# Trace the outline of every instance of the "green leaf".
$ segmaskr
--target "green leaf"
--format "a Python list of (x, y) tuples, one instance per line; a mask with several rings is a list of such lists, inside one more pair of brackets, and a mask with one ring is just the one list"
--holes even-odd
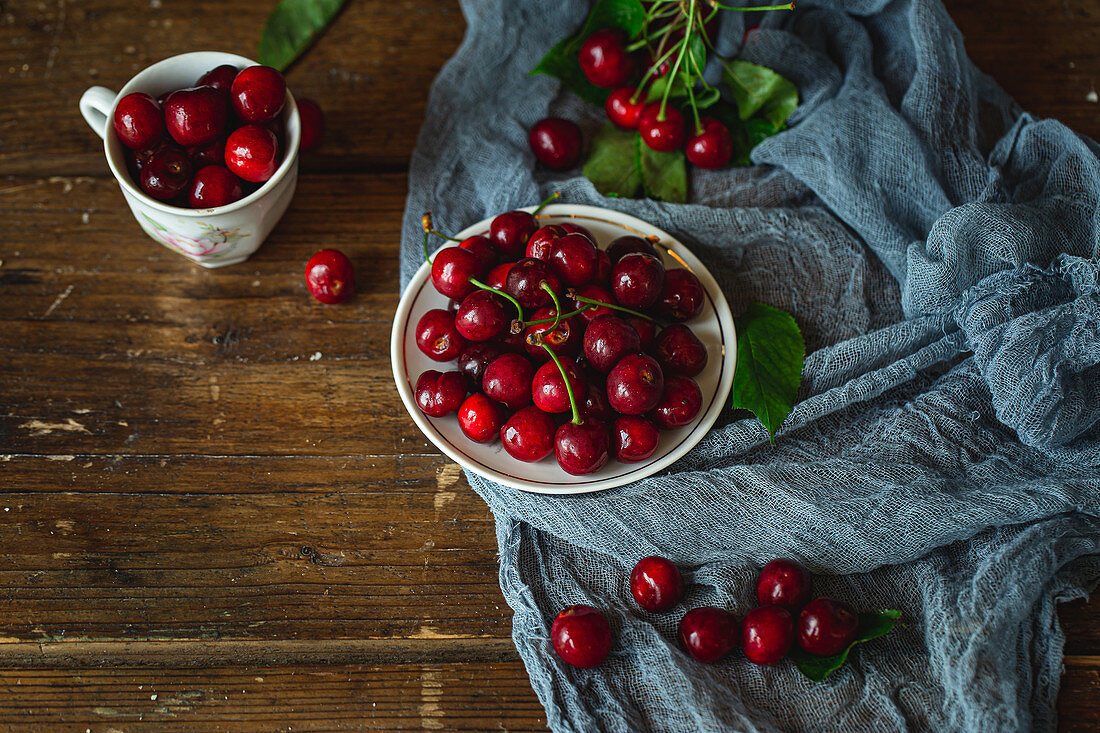
[(602, 28), (616, 28), (624, 31), (629, 38), (635, 37), (644, 27), (646, 12), (639, 0), (598, 0), (582, 27), (574, 34), (560, 41), (547, 53), (530, 74), (543, 74), (555, 77), (578, 96), (588, 102), (603, 107), (609, 92), (594, 85), (583, 74), (577, 58), (579, 50), (589, 35)]
[(804, 651), (796, 645), (789, 654), (801, 673), (815, 683), (822, 681), (831, 673), (843, 665), (852, 649), (858, 644), (883, 636), (893, 630), (902, 613), (897, 610), (882, 610), (874, 612), (860, 613), (856, 638), (848, 647), (835, 655), (827, 656), (817, 656)]
[(767, 120), (777, 129), (781, 129), (786, 120), (798, 105), (798, 90), (792, 83), (770, 69), (744, 61), (737, 60), (726, 66), (724, 76), (738, 107), (741, 120), (747, 120), (751, 117), (757, 116)]
[(670, 152), (660, 152), (652, 150), (642, 140), (640, 134), (634, 134), (635, 157), (637, 168), (640, 173), (642, 186), (646, 196), (673, 203), (687, 203), (687, 171), (685, 153), (681, 150)]
[(642, 185), (642, 177), (635, 160), (635, 142), (636, 132), (620, 130), (609, 122), (592, 138), (591, 153), (582, 171), (600, 193), (606, 196), (630, 198), (634, 196)]
[(731, 401), (732, 407), (748, 409), (758, 417), (768, 432), (771, 440), (792, 408), (800, 381), (805, 352), (805, 345), (799, 329), (793, 318), (782, 310), (760, 303), (753, 303), (737, 321), (737, 355)]
[(317, 37), (330, 23), (346, 0), (282, 0), (268, 18), (259, 41), (258, 56), (260, 63), (282, 71), (310, 47)]

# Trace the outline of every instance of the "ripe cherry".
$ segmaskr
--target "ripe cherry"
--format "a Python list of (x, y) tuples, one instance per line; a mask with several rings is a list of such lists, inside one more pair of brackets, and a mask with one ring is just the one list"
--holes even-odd
[(206, 144), (186, 147), (186, 151), (195, 169), (198, 170), (209, 165), (224, 165), (225, 137), (219, 137), (214, 140)]
[(224, 135), (228, 116), (228, 105), (224, 94), (209, 86), (201, 86), (188, 89), (177, 90), (167, 97), (164, 107), (164, 115), (167, 131), (176, 142), (184, 146), (194, 146), (208, 144)]
[(760, 605), (778, 605), (786, 608), (794, 613), (798, 613), (810, 601), (812, 586), (812, 578), (808, 570), (799, 563), (788, 559), (777, 559), (768, 563), (762, 568), (756, 586), (756, 597)]
[(700, 122), (702, 129), (697, 129), (693, 135), (686, 141), (686, 156), (689, 162), (701, 169), (719, 169), (727, 166), (733, 154), (733, 138), (729, 129), (720, 122), (712, 118), (704, 117)]
[(859, 620), (854, 610), (847, 604), (831, 598), (822, 597), (813, 600), (801, 610), (798, 625), (798, 642), (805, 651), (818, 655), (827, 656), (838, 653), (850, 645), (854, 639), (857, 632)]
[(415, 392), (415, 398), (417, 405), (423, 413), (431, 417), (442, 417), (456, 411), (462, 403), (466, 395), (466, 388), (464, 376), (459, 371), (450, 371), (443, 373), (433, 370), (427, 370), (421, 374), (417, 381)]
[(532, 384), (534, 369), (530, 361), (524, 356), (513, 353), (505, 353), (490, 362), (483, 375), (482, 388), (487, 396), (513, 410), (532, 404)]
[(577, 224), (571, 221), (567, 221), (558, 225), (564, 230), (566, 234), (573, 233), (582, 234), (590, 239), (595, 244), (597, 244), (597, 240), (590, 230), (583, 226)]
[[(611, 409), (606, 396), (606, 385), (604, 376), (596, 372), (586, 371), (587, 385), (584, 396), (579, 405), (580, 412), (583, 418), (607, 423), (615, 418), (615, 414)], [(613, 430), (611, 435), (612, 443), (612, 448), (614, 448), (615, 435)]]
[[(314, 298), (323, 303), (332, 304), (344, 302), (355, 293), (353, 265), (347, 256), (335, 249), (322, 249), (313, 255), (306, 264), (305, 275), (307, 287)], [(448, 320), (454, 321), (447, 315)]]
[(492, 400), (482, 393), (478, 392), (467, 397), (458, 408), (457, 420), (461, 430), (466, 437), (478, 443), (491, 443), (499, 437), (499, 433), (504, 421), (504, 412), (500, 405)]
[(216, 165), (209, 165), (201, 169), (194, 175), (189, 188), (189, 203), (192, 208), (209, 208), (223, 206), (243, 198), (243, 190), (240, 180), (231, 173), (224, 166)]
[(661, 101), (655, 101), (647, 104), (644, 108), (639, 119), (638, 128), (644, 143), (653, 150), (661, 152), (670, 152), (680, 149), (684, 144), (686, 137), (686, 122), (682, 113), (672, 105), (666, 105), (663, 118), (660, 111)]
[(637, 332), (627, 322), (615, 315), (602, 315), (592, 320), (585, 331), (583, 342), (585, 358), (592, 367), (601, 372), (607, 373), (626, 356), (640, 351), (640, 343)]
[(478, 393), (482, 388), (482, 381), (485, 370), (490, 362), (502, 353), (501, 348), (495, 343), (485, 342), (467, 344), (457, 356), (457, 367), (466, 377), (469, 391)]
[(480, 263), (480, 273), (487, 273), (496, 263), (497, 259), (497, 255), (487, 237), (481, 236), (472, 236), (462, 241), (458, 246), (473, 253), (478, 259)]
[[(598, 285), (590, 284), (575, 291), (575, 295), (603, 303), (615, 303), (611, 293)], [(614, 315), (615, 311), (605, 306), (594, 306), (589, 303), (578, 300), (572, 300), (572, 309), (579, 309), (583, 306), (587, 306), (586, 310), (581, 311), (580, 315), (586, 322), (590, 323), (597, 317), (603, 315)]]
[(455, 325), (460, 334), (470, 342), (484, 342), (498, 337), (508, 326), (511, 320), (507, 308), (512, 308), (499, 295), (487, 290), (477, 289), (463, 300), (455, 316)]
[(491, 223), (489, 239), (503, 259), (513, 261), (523, 256), (529, 238), (538, 228), (538, 223), (534, 216), (527, 212), (516, 210), (497, 215)]
[(505, 291), (507, 276), (515, 262), (506, 262), (496, 266), (491, 269), (486, 277), (486, 284), (497, 291)]
[(515, 413), (503, 426), (500, 434), (503, 447), (512, 457), (525, 462), (536, 462), (548, 456), (554, 450), (554, 435), (556, 427), (553, 417), (533, 406), (528, 406)]
[(113, 117), (113, 127), (120, 141), (127, 147), (134, 150), (147, 150), (164, 138), (165, 128), (164, 116), (161, 107), (153, 97), (144, 93), (133, 93), (124, 97), (118, 102)]
[(623, 358), (611, 369), (607, 379), (608, 400), (612, 408), (624, 415), (641, 415), (656, 407), (664, 390), (664, 378), (659, 365), (652, 357), (642, 354), (632, 354)]
[(536, 308), (555, 304), (551, 290), (556, 295), (561, 289), (561, 283), (558, 277), (545, 262), (531, 258), (524, 258), (515, 263), (509, 272), (506, 283), (506, 292), (511, 295), (525, 308)]
[[(583, 323), (575, 317), (560, 319), (556, 327), (551, 321), (529, 325), (524, 332), (525, 351), (534, 359), (541, 362), (550, 358), (542, 345), (547, 345), (556, 355), (574, 357), (581, 351), (584, 330)], [(533, 315), (532, 321), (545, 321), (556, 317), (556, 308), (539, 308)]]
[(580, 159), (582, 143), (581, 131), (577, 125), (571, 121), (555, 117), (550, 117), (541, 120), (533, 125), (529, 132), (528, 139), (530, 148), (538, 161), (551, 170), (562, 171), (575, 167)]
[(546, 225), (535, 231), (528, 240), (525, 251), (526, 257), (537, 259), (548, 262), (552, 246), (557, 239), (567, 234), (566, 230), (558, 225)]
[(598, 250), (598, 259), (596, 276), (594, 282), (602, 286), (607, 286), (610, 280), (610, 276), (612, 269), (612, 263), (610, 258), (606, 251), (602, 250)]
[(643, 310), (654, 304), (660, 296), (663, 289), (665, 278), (665, 269), (658, 258), (639, 253), (632, 253), (624, 256), (613, 266), (611, 278), (611, 291), (618, 303), (629, 308)]
[(653, 350), (654, 355), (666, 374), (681, 374), (692, 377), (698, 375), (705, 367), (708, 361), (707, 349), (689, 327), (683, 324), (674, 324), (665, 328), (657, 335)]
[(580, 423), (567, 422), (559, 426), (555, 435), (554, 453), (559, 466), (568, 473), (574, 475), (587, 475), (599, 470), (608, 462), (610, 455), (610, 441), (608, 431), (605, 425), (595, 420), (587, 420)]
[(247, 123), (264, 123), (273, 119), (282, 111), (286, 96), (286, 82), (282, 74), (274, 68), (259, 65), (246, 68), (238, 73), (231, 84), (230, 96), (234, 109), (241, 120)]
[(141, 169), (141, 187), (146, 194), (158, 200), (167, 201), (184, 192), (190, 183), (193, 169), (190, 160), (183, 150), (173, 145), (164, 145), (151, 155)]
[(660, 441), (660, 432), (654, 423), (644, 417), (627, 415), (620, 415), (614, 419), (611, 430), (612, 455), (621, 462), (628, 463), (639, 462), (649, 459), (656, 451)]
[(574, 287), (584, 285), (595, 277), (598, 265), (598, 251), (593, 241), (588, 237), (579, 233), (569, 233), (559, 238), (552, 244), (549, 260), (550, 267), (565, 285)]
[(679, 623), (679, 637), (681, 645), (696, 660), (707, 664), (719, 661), (737, 647), (740, 634), (739, 624), (733, 616), (724, 610), (712, 607), (700, 607), (688, 611)]
[(474, 252), (460, 247), (447, 247), (437, 251), (432, 261), (431, 274), (433, 283), (438, 292), (449, 298), (461, 300), (477, 288), (470, 282), (470, 278), (479, 278), (482, 274), (482, 262)]
[[(554, 361), (550, 360), (545, 363), (535, 372), (531, 389), (534, 405), (546, 413), (563, 413), (571, 410), (571, 404), (562, 371)], [(583, 372), (574, 360), (568, 357), (560, 357), (561, 365), (569, 381), (569, 387), (575, 396), (581, 396), (587, 388), (586, 378)]]
[(665, 558), (657, 556), (651, 556), (641, 559), (635, 566), (630, 577), (631, 594), (642, 608), (654, 613), (668, 611), (680, 601), (684, 593), (684, 585), (681, 573), (675, 564)]
[(626, 34), (619, 29), (601, 29), (590, 35), (579, 50), (578, 60), (582, 71), (588, 80), (598, 87), (607, 88), (617, 87), (627, 82), (634, 71), (635, 61), (625, 48), (627, 39)]
[(705, 293), (699, 280), (691, 271), (681, 268), (666, 271), (665, 281), (661, 294), (658, 299), (656, 308), (660, 315), (670, 320), (685, 321), (695, 317), (702, 311), (706, 297)]
[(692, 378), (681, 375), (673, 375), (666, 378), (664, 391), (658, 403), (651, 413), (652, 418), (659, 428), (666, 430), (676, 429), (691, 423), (700, 412), (702, 399), (701, 390)]
[(211, 87), (222, 93), (228, 97), (232, 83), (239, 71), (236, 67), (229, 65), (221, 65), (207, 72), (197, 80), (195, 87), (207, 86)]
[(787, 655), (794, 641), (794, 621), (789, 611), (781, 606), (767, 605), (751, 609), (742, 620), (742, 648), (749, 661), (759, 665), (774, 666)]
[[(615, 126), (625, 130), (637, 129), (642, 111), (645, 105), (645, 97), (637, 92), (636, 88), (630, 86), (618, 87), (611, 92), (605, 104), (605, 111), (608, 118)], [(637, 93), (637, 100), (633, 99)]]
[(653, 321), (635, 316), (628, 316), (626, 319), (628, 323), (634, 327), (639, 336), (642, 351), (651, 352), (656, 340), (656, 326)]
[(308, 98), (301, 98), (296, 100), (300, 121), (300, 150), (307, 151), (315, 149), (320, 143), (324, 134), (325, 124), (323, 112), (317, 103)]
[(643, 238), (631, 235), (624, 235), (613, 240), (608, 246), (606, 251), (613, 265), (615, 264), (627, 254), (638, 253), (646, 254), (657, 258), (657, 252), (651, 243)]
[(597, 609), (584, 605), (575, 605), (567, 607), (557, 614), (551, 628), (551, 638), (553, 647), (561, 659), (572, 666), (583, 669), (595, 668), (606, 659), (611, 649), (612, 639), (610, 626), (606, 618)]
[(269, 180), (278, 168), (279, 162), (278, 157), (279, 149), (277, 139), (271, 131), (260, 125), (250, 124), (238, 128), (228, 136), (225, 151), (225, 162), (230, 171), (246, 181), (261, 183)]
[(426, 312), (418, 322), (415, 334), (418, 347), (423, 353), (433, 360), (443, 362), (455, 359), (466, 344), (465, 339), (461, 336), (456, 327), (453, 315), (444, 309), (434, 309)]

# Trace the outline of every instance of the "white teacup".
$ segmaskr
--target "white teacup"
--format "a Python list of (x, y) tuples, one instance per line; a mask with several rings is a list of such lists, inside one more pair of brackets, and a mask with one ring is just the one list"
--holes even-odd
[(83, 95), (79, 104), (82, 115), (95, 132), (103, 138), (106, 158), (138, 223), (151, 238), (208, 269), (242, 262), (257, 250), (285, 212), (296, 188), (300, 137), (300, 119), (293, 96), (288, 92), (282, 116), (285, 127), (285, 148), (282, 161), (274, 175), (257, 190), (240, 200), (225, 206), (203, 209), (180, 208), (148, 197), (130, 177), (126, 161), (127, 148), (118, 140), (112, 122), (117, 101), (132, 92), (146, 92), (155, 98), (167, 91), (194, 86), (198, 78), (218, 65), (229, 64), (242, 69), (257, 63), (241, 56), (219, 52), (194, 52), (171, 57), (150, 66), (136, 75), (117, 93), (100, 86), (91, 87)]

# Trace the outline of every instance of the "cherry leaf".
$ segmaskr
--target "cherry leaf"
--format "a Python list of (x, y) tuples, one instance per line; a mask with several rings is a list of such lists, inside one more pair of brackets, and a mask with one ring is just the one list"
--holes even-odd
[(635, 157), (645, 196), (673, 203), (687, 203), (687, 176), (686, 157), (682, 150), (667, 152), (654, 151), (643, 142), (640, 134), (635, 134)]
[(791, 651), (790, 656), (801, 673), (813, 682), (820, 682), (843, 665), (852, 649), (858, 644), (883, 636), (893, 630), (901, 616), (901, 612), (897, 610), (881, 610), (860, 614), (856, 637), (850, 645), (839, 653), (829, 656), (820, 656), (811, 654), (796, 646)]
[(734, 380), (731, 392), (731, 406), (747, 409), (756, 415), (769, 433), (769, 437), (774, 443), (774, 436), (792, 408), (801, 377), (805, 353), (805, 345), (800, 331), (793, 318), (782, 310), (760, 303), (753, 303), (737, 321), (737, 353)]
[(782, 129), (786, 120), (798, 105), (798, 90), (792, 83), (771, 69), (744, 61), (737, 60), (725, 66), (724, 77), (738, 108), (741, 120), (746, 120), (755, 116), (768, 120), (776, 130)]
[(629, 198), (634, 196), (642, 186), (642, 177), (635, 160), (635, 139), (638, 135), (633, 131), (624, 131), (607, 122), (594, 136), (591, 146), (591, 153), (582, 171), (600, 193), (609, 196)]
[(344, 4), (345, 0), (281, 0), (267, 20), (260, 37), (258, 55), (260, 63), (283, 71), (312, 45), (317, 38), (331, 22)]

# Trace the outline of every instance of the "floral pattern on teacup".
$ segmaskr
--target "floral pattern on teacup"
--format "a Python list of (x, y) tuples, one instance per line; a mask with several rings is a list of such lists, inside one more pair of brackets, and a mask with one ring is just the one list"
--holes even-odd
[(201, 257), (207, 259), (218, 259), (226, 256), (234, 249), (237, 242), (250, 236), (250, 234), (240, 234), (239, 228), (221, 229), (204, 222), (197, 222), (198, 226), (205, 232), (195, 239), (172, 231), (143, 212), (142, 215), (153, 228), (151, 234), (167, 247), (188, 257)]

